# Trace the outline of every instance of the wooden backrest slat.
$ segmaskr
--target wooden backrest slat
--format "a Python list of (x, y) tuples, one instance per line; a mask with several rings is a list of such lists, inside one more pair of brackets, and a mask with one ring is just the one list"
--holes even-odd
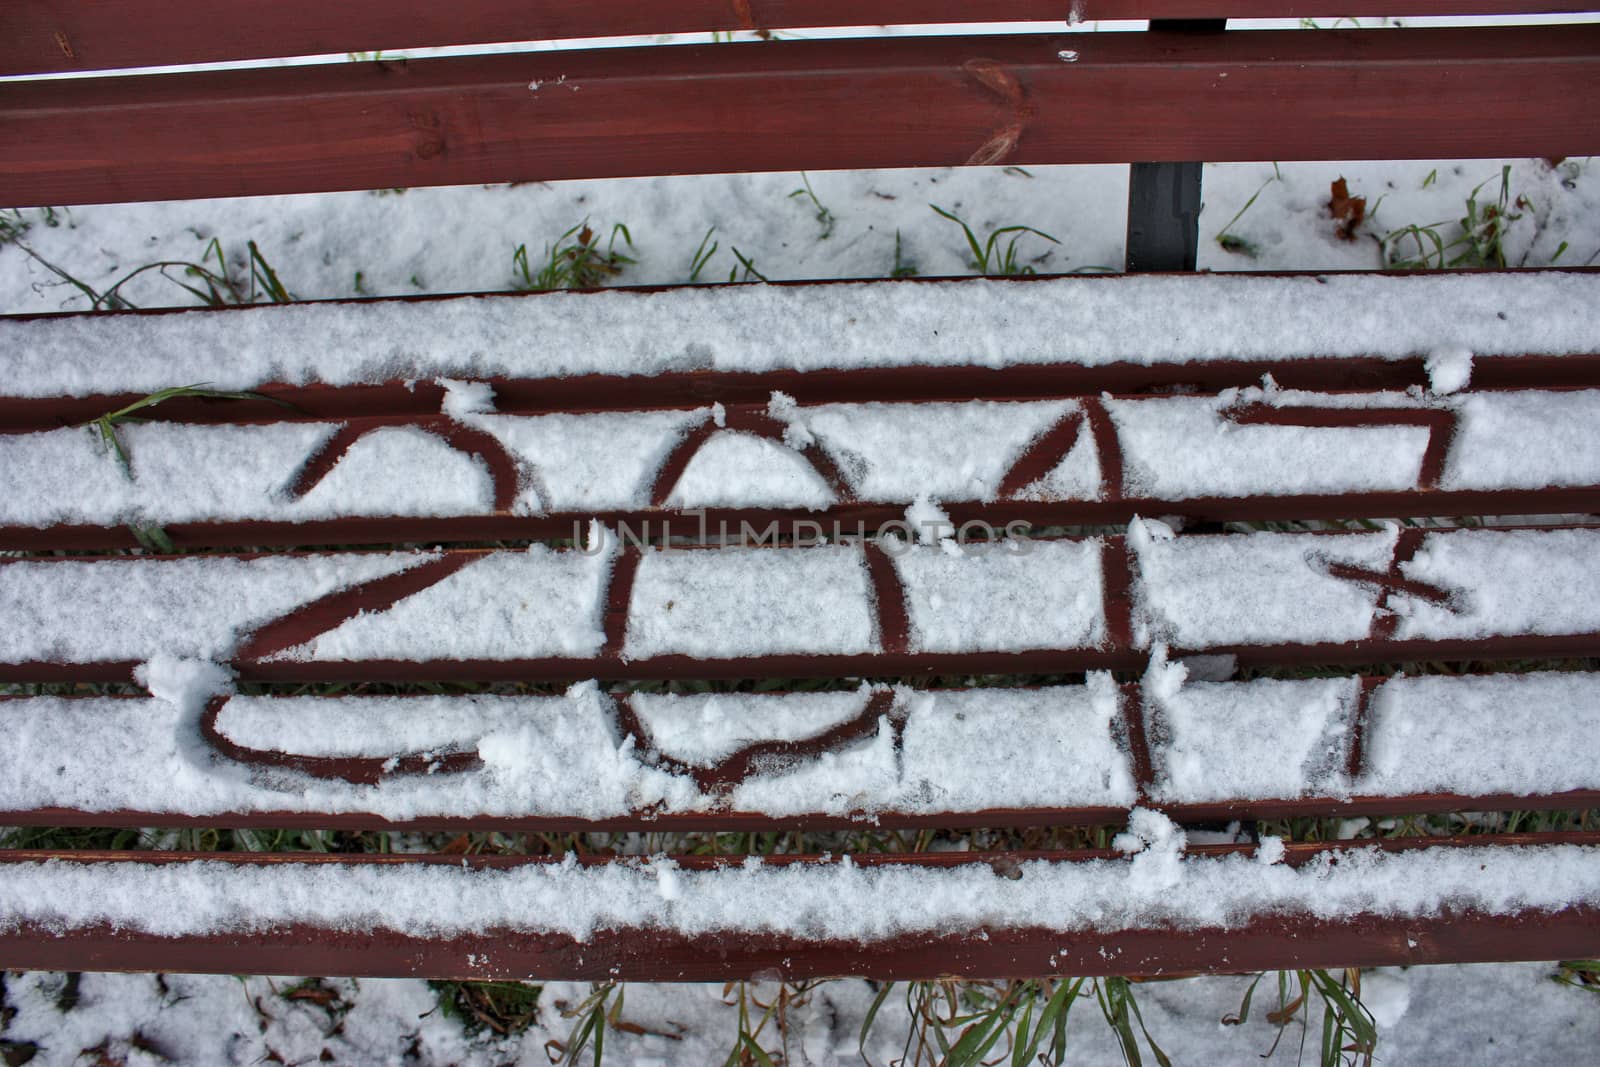
[(1133, 34), (790, 42), (668, 47), (653, 51), (646, 70), (631, 50), (599, 50), (9, 84), (0, 107), (0, 202), (17, 206), (707, 172), (1154, 160), (1365, 159), (1588, 155), (1600, 149), (1600, 115), (1587, 103), (1600, 96), (1600, 25), (1326, 33)]
[(0, 15), (0, 75), (93, 70), (451, 46), (617, 36), (894, 24), (950, 24), (1007, 21), (1061, 23), (1070, 15), (1077, 20), (1344, 17), (1517, 14), (1591, 11), (1594, 0), (1261, 0), (1076, 0), (1069, 7), (1060, 0), (682, 0), (644, 4), (631, 0), (462, 0), (446, 5), (398, 5), (377, 0), (344, 0), (338, 3), (292, 0), (266, 7), (249, 0), (215, 0), (203, 17), (181, 6), (154, 0), (13, 0)]

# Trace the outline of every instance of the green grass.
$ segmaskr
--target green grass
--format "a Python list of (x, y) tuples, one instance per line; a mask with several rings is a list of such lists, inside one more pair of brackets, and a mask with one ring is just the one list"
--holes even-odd
[(687, 279), (690, 284), (698, 284), (701, 280), (701, 275), (720, 247), (720, 243), (712, 240), (716, 227), (710, 226), (695, 252), (691, 257), (690, 272)]
[(28, 232), (32, 225), (31, 221), (25, 218), (20, 209), (0, 209), (0, 246), (17, 241)]
[(909, 278), (918, 276), (920, 272), (918, 267), (912, 262), (906, 259), (903, 253), (902, 237), (901, 232), (897, 228), (895, 235), (894, 260), (889, 277), (895, 279)]
[(1265, 181), (1220, 231), (1213, 238), (1223, 250), (1255, 259), (1261, 250), (1253, 243), (1230, 232), (1232, 229), (1256, 202), (1260, 195), (1271, 185), (1283, 179), (1277, 163), (1273, 162), (1274, 176)]
[(436, 995), (440, 1011), (445, 1017), (457, 1020), (468, 1034), (488, 1032), (502, 1037), (520, 1033), (536, 1022), (542, 985), (507, 981), (430, 981), (428, 985)]
[(1600, 995), (1600, 960), (1573, 960), (1559, 963), (1557, 973), (1551, 977), (1555, 982)]
[[(615, 279), (637, 261), (629, 254), (634, 248), (630, 232), (624, 223), (614, 224), (603, 251), (596, 233), (586, 221), (569, 228), (545, 249), (544, 258), (534, 267), (525, 244), (517, 246), (512, 255), (513, 287), (526, 291), (543, 291), (597, 288)], [(628, 253), (618, 249), (617, 242), (620, 236)]]
[[(1511, 165), (1504, 165), (1501, 170), (1497, 195), (1480, 202), (1480, 194), (1496, 180), (1492, 177), (1478, 184), (1467, 197), (1464, 215), (1453, 223), (1448, 221), (1409, 225), (1390, 231), (1379, 240), (1381, 265), (1387, 269), (1408, 270), (1446, 269), (1502, 269), (1508, 266), (1504, 242), (1513, 224), (1523, 219), (1531, 204), (1524, 196), (1512, 196), (1510, 185)], [(1552, 265), (1565, 252), (1567, 245), (1564, 241), (1551, 259)]]
[(938, 206), (929, 204), (933, 211), (940, 216), (957, 224), (961, 229), (973, 258), (969, 264), (980, 274), (986, 276), (1005, 276), (1032, 275), (1036, 273), (1032, 264), (1022, 262), (1018, 257), (1017, 243), (1027, 236), (1037, 237), (1055, 244), (1061, 244), (1057, 238), (1027, 225), (1008, 225), (993, 229), (982, 242), (971, 227), (957, 215)]
[[(717, 228), (713, 225), (706, 232), (690, 260), (690, 269), (687, 280), (689, 284), (701, 284), (703, 274), (720, 248), (720, 242), (712, 240)], [(769, 278), (755, 267), (753, 258), (743, 253), (734, 245), (729, 250), (736, 263), (729, 271), (727, 282), (731, 284), (756, 281), (769, 282)]]
[[(1277, 1007), (1266, 1013), (1266, 1020), (1279, 1027), (1278, 1036), (1262, 1057), (1269, 1058), (1276, 1052), (1288, 1028), (1298, 1016), (1302, 1022), (1299, 1062), (1304, 1062), (1305, 1042), (1312, 1029), (1311, 1006), (1318, 1002), (1323, 1010), (1317, 1063), (1324, 1067), (1371, 1067), (1378, 1042), (1376, 1024), (1370, 1012), (1360, 1000), (1360, 970), (1349, 968), (1336, 977), (1328, 970), (1300, 970), (1275, 972), (1278, 997)], [(1258, 974), (1244, 993), (1239, 1010), (1221, 1020), (1226, 1025), (1241, 1025), (1248, 1021), (1255, 992), (1266, 975)]]
[[(756, 269), (752, 258), (744, 254), (736, 247), (730, 245), (730, 250), (738, 265), (730, 271), (728, 283), (759, 281), (764, 283), (771, 281), (766, 275)], [(741, 268), (743, 272), (742, 278), (740, 274)]]
[(788, 194), (791, 199), (800, 198), (808, 200), (815, 213), (815, 218), (820, 227), (819, 240), (826, 240), (831, 236), (837, 223), (837, 219), (829, 208), (818, 199), (812, 187), (807, 174), (801, 171), (803, 186)]
[[(1080, 999), (1098, 1008), (1100, 1019), (1111, 1030), (1126, 1065), (1170, 1067), (1173, 1062), (1145, 1022), (1138, 1001), (1138, 989), (1147, 983), (1127, 978), (1061, 978), (1004, 982), (912, 982), (905, 985), (903, 1017), (910, 1021), (898, 1064), (949, 1067), (975, 1067), (979, 1064), (1058, 1065), (1073, 1061), (1068, 1024)], [(1370, 1066), (1377, 1043), (1376, 1025), (1359, 999), (1359, 971), (1306, 970), (1260, 973), (1246, 990), (1239, 1011), (1220, 1020), (1226, 1026), (1248, 1022), (1255, 992), (1270, 973), (1279, 991), (1279, 1004), (1266, 1018), (1279, 1028), (1278, 1040), (1258, 1056), (1270, 1058), (1288, 1029), (1298, 1021), (1304, 1035), (1310, 1032), (1312, 1003), (1322, 1006), (1321, 1042), (1318, 1061), (1323, 1067)], [(866, 1061), (868, 1040), (894, 990), (893, 982), (880, 986), (858, 1034), (858, 1051)]]
[(256, 392), (211, 390), (205, 387), (206, 383), (198, 383), (191, 385), (172, 387), (149, 394), (124, 407), (105, 413), (81, 425), (95, 433), (108, 452), (116, 457), (125, 475), (131, 480), (133, 476), (130, 456), (117, 431), (118, 427), (127, 423), (142, 421), (135, 417), (135, 413), (158, 405), (170, 399), (185, 397), (219, 400), (265, 400), (285, 406), (292, 406), (281, 400), (277, 400)]
[(153, 273), (198, 298), (202, 304), (215, 307), (264, 303), (289, 303), (295, 300), (254, 240), (247, 241), (247, 254), (237, 266), (231, 262), (218, 238), (212, 238), (204, 247), (198, 261), (162, 260), (144, 264), (127, 272), (102, 292), (43, 256), (18, 237), (10, 241), (31, 258), (60, 279), (60, 283), (75, 288), (90, 301), (90, 310), (122, 310), (138, 308), (123, 292), (123, 288), (139, 277)]

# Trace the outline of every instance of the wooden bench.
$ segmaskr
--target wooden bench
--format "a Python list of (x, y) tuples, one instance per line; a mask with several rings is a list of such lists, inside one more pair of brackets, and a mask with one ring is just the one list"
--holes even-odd
[[(0, 325), (0, 635), (1, 825), (527, 833), (525, 855), (347, 854), (11, 849), (0, 852), (0, 966), (564, 979), (1119, 974), (1566, 957), (1600, 954), (1600, 833), (1581, 831), (1198, 844), (1183, 828), (1230, 821), (1600, 808), (1600, 436), (1600, 272), (1424, 276), (1167, 276), (718, 287), (13, 318)], [(1135, 160), (1132, 265), (1192, 260), (1199, 160), (1581, 154), (1600, 147), (1600, 36), (1595, 25), (1324, 33), (1233, 31), (1161, 24), (1150, 33), (793, 41), (541, 53), (6, 83), (0, 99), (0, 202), (16, 205), (723, 170)], [(1, 15), (0, 73), (25, 73), (552, 37), (882, 22), (1060, 18), (1059, 4), (930, 2), (452, 5), (448, 21), (376, 4), (225, 6), (198, 24), (161, 5), (53, 0)], [(988, 851), (848, 851), (851, 831), (994, 829)], [(1267, 11), (1183, 0), (1088, 0), (1073, 17), (1219, 18)], [(170, 387), (200, 382), (243, 398), (175, 396), (91, 435), (84, 425)], [(749, 833), (733, 855), (664, 855), (675, 834)], [(1519, 3), (1414, 1), (1404, 13), (1511, 13)], [(541, 847), (582, 833), (624, 834), (580, 854)], [(797, 853), (771, 830), (839, 847)]]

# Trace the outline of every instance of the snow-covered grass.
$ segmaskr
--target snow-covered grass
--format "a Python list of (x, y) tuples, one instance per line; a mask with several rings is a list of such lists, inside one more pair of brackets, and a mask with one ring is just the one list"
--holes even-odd
[[(265, 268), (297, 299), (509, 290), (532, 285), (546, 259), (591, 226), (595, 242), (629, 259), (589, 279), (619, 286), (721, 281), (750, 267), (773, 280), (965, 275), (982, 272), (977, 259), (988, 249), (994, 274), (1017, 238), (1010, 265), (1044, 274), (1121, 269), (1126, 215), (1126, 167), (1096, 166), (719, 175), (423, 189), (7, 211), (0, 233), (0, 310), (9, 313), (86, 309), (95, 299), (62, 276), (69, 275), (102, 297), (110, 291), (134, 306), (178, 306), (203, 302), (209, 273), (217, 298), (229, 302), (272, 293), (259, 274)], [(1508, 264), (1582, 266), (1600, 256), (1600, 177), (1589, 159), (1245, 164), (1206, 167), (1200, 267), (1208, 269), (1377, 269), (1389, 255), (1403, 261), (1434, 250), (1431, 238), (1419, 246), (1410, 234), (1431, 230), (1458, 255), (1469, 201), (1498, 206), (1503, 173), (1508, 206), (1497, 241)], [(1366, 198), (1365, 219), (1346, 240), (1328, 209), (1331, 184), (1343, 176), (1351, 195)], [(935, 213), (935, 204), (972, 228), (976, 251), (959, 225)], [(989, 236), (1012, 225), (1048, 234), (1012, 232), (990, 247)], [(516, 257), (520, 247), (535, 265), (525, 275)]]
[[(1178, 1064), (1225, 1064), (1266, 1063), (1328, 1062), (1320, 1053), (1324, 1014), (1342, 976), (1292, 972), (1282, 976), (1221, 976), (1168, 981), (920, 983), (879, 986), (857, 979), (785, 984), (588, 986), (575, 984), (439, 983), (375, 979), (311, 979), (190, 975), (14, 974), (4, 976), (0, 1052), (11, 1062), (49, 1065), (83, 1063), (318, 1063), (512, 1064), (548, 1067), (553, 1062), (653, 1065), (678, 1064), (936, 1064), (970, 1032), (963, 1054), (993, 1036), (985, 1061), (1015, 1062), (1018, 1030), (1042, 1037), (1036, 1051), (1054, 1064), (1058, 1020), (1068, 1063), (1119, 1064), (1129, 1039), (1147, 1064), (1158, 1046)], [(1599, 1031), (1595, 988), (1571, 984), (1584, 972), (1542, 964), (1366, 970), (1356, 978), (1383, 1064), (1400, 1067), (1448, 1063), (1455, 1067), (1589, 1062)], [(1297, 1004), (1304, 981), (1312, 995)]]

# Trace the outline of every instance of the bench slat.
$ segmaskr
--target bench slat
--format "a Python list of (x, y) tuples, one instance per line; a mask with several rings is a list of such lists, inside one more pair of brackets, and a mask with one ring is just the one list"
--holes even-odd
[(1600, 528), (1505, 530), (1404, 530), (1176, 537), (1159, 524), (1134, 523), (1131, 538), (1017, 540), (965, 546), (860, 543), (791, 548), (619, 549), (599, 533), (589, 550), (482, 550), (247, 557), (12, 559), (0, 562), (0, 603), (6, 604), (0, 680), (127, 680), (133, 665), (160, 655), (227, 660), (243, 678), (258, 681), (881, 676), (1140, 668), (1152, 640), (1179, 651), (1233, 653), (1244, 663), (1335, 663), (1589, 655), (1600, 632), (1600, 574), (1593, 566)]
[[(205, 20), (158, 0), (14, 0), (8, 7), (0, 40), (0, 75), (169, 65), (504, 42), (722, 31), (772, 30), (805, 27), (1038, 21), (1060, 23), (1069, 17), (1057, 0), (683, 0), (645, 5), (626, 0), (526, 3), (509, 0), (459, 0), (447, 9), (424, 6), (413, 10), (371, 0), (349, 0), (333, 5), (302, 0), (283, 0), (268, 14), (249, 0), (216, 0)], [(1075, 0), (1069, 9), (1072, 20), (1211, 19), (1223, 17), (1408, 16), (1591, 11), (1590, 0), (1276, 0)]]
[(156, 421), (118, 430), (127, 468), (96, 435), (79, 427), (0, 435), (0, 546), (116, 545), (132, 538), (122, 524), (157, 524), (183, 544), (351, 543), (355, 540), (466, 539), (462, 519), (490, 520), (479, 537), (580, 537), (590, 517), (619, 524), (643, 538), (759, 531), (773, 521), (790, 530), (861, 532), (898, 522), (903, 533), (931, 534), (946, 527), (907, 530), (906, 508), (919, 498), (937, 500), (951, 517), (946, 536), (967, 523), (1125, 523), (1137, 515), (1183, 515), (1205, 520), (1467, 514), (1600, 513), (1600, 390), (1483, 392), (1440, 397), (1387, 393), (1303, 393), (1253, 388), (1210, 397), (1041, 397), (1033, 400), (799, 405), (782, 393), (766, 404), (529, 416), (467, 413), (309, 421), (288, 410), (282, 422), (229, 425)]
[[(1473, 387), (1600, 386), (1600, 350), (1590, 309), (1600, 303), (1600, 268), (1539, 271), (1078, 277), (689, 286), (655, 290), (313, 302), (293, 305), (45, 315), (0, 319), (0, 343), (14, 372), (0, 380), (0, 425), (21, 428), (80, 423), (161, 389), (197, 382), (218, 390), (262, 390), (320, 417), (439, 412), (445, 391), (437, 379), (491, 382), (504, 409), (528, 413), (766, 402), (778, 390), (806, 403), (873, 401), (886, 394), (915, 399), (999, 398), (1028, 395), (1209, 391), (1258, 385), (1267, 373), (1284, 388), (1329, 391), (1426, 387), (1425, 359), (1443, 346), (1471, 351)], [(144, 413), (157, 417), (281, 419), (285, 409), (273, 403), (206, 402), (176, 398)]]
[(408, 974), (440, 978), (725, 979), (777, 974), (790, 979), (845, 972), (895, 979), (998, 974), (1132, 974), (1554, 958), (1600, 952), (1599, 834), (1540, 834), (1283, 846), (1279, 864), (1257, 859), (1251, 846), (1196, 846), (1180, 859), (1180, 842), (1159, 836), (1131, 861), (1108, 853), (872, 855), (827, 861), (814, 857), (657, 859), (649, 862), (511, 857), (6, 852), (0, 854), (0, 955), (9, 967), (277, 972), (311, 969), (325, 975)]
[(0, 201), (17, 206), (684, 173), (926, 166), (1192, 160), (1580, 156), (1600, 151), (1600, 117), (1586, 102), (1600, 95), (1600, 25), (1313, 33), (1139, 34), (788, 42), (658, 48), (645, 71), (630, 49), (15, 83), (0, 106), (0, 141), (14, 148), (0, 159)]
[[(1600, 806), (1600, 674), (1541, 673), (1529, 675), (1189, 683), (1170, 693), (1095, 678), (1087, 687), (672, 696), (605, 694), (583, 685), (563, 697), (216, 697), (202, 709), (157, 699), (21, 698), (0, 702), (0, 727), (12, 738), (13, 771), (0, 788), (0, 821), (10, 825), (163, 825), (485, 828), (531, 831), (668, 830), (1120, 824), (1136, 803), (1149, 802), (1181, 821)], [(1562, 733), (1554, 745), (1513, 714), (1527, 707)], [(1027, 738), (1016, 748), (993, 744), (993, 738)]]
[[(1144, 363), (1127, 359), (1070, 361), (1079, 346), (1064, 338), (1058, 361), (1013, 350), (986, 355), (984, 366), (917, 362), (863, 351), (855, 368), (660, 371), (643, 375), (577, 372), (561, 377), (518, 378), (492, 370), (521, 365), (519, 359), (483, 360), (492, 371), (443, 359), (426, 342), (411, 354), (417, 359), (401, 369), (435, 377), (390, 381), (288, 384), (272, 380), (267, 366), (215, 368), (271, 399), (220, 400), (177, 396), (139, 413), (142, 419), (210, 425), (274, 423), (295, 415), (309, 421), (434, 416), (449, 391), (439, 377), (478, 383), (492, 389), (495, 411), (512, 414), (586, 413), (691, 409), (713, 403), (766, 406), (775, 392), (805, 404), (856, 404), (886, 399), (909, 402), (1000, 400), (1021, 397), (1187, 394), (1259, 387), (1266, 376), (1282, 389), (1329, 392), (1428, 389), (1425, 356), (1411, 354), (1410, 338), (1390, 337), (1386, 345), (1376, 337), (1359, 337), (1350, 347), (1395, 348), (1404, 353), (1387, 356), (1303, 355), (1174, 358), (1159, 350), (1143, 354)], [(190, 339), (183, 316), (227, 328), (230, 314), (314, 308), (334, 312), (352, 302), (308, 301), (285, 308), (247, 306), (5, 317), (0, 330), (19, 360), (56, 330), (77, 327), (75, 341), (51, 346), (52, 355), (75, 364), (118, 340), (175, 347)], [(78, 426), (147, 397), (148, 392), (100, 391), (152, 386), (153, 376), (136, 368), (101, 368), (95, 390), (67, 395), (22, 393), (35, 385), (14, 379), (0, 382), (0, 434)], [(1600, 353), (1573, 350), (1557, 356), (1531, 348), (1524, 354), (1478, 352), (1473, 359), (1471, 384), (1474, 389), (1600, 388)], [(873, 284), (935, 287), (956, 302), (993, 283), (1034, 286), (1150, 279), (1096, 274), (1069, 279), (1043, 277), (926, 279)], [(1522, 282), (1595, 279), (1564, 294), (1564, 299), (1600, 298), (1600, 270), (1527, 270), (1517, 272)], [(1426, 282), (1427, 277), (1397, 273), (1347, 276), (1341, 281)], [(773, 283), (762, 288), (779, 293), (860, 283)], [(290, 334), (286, 347), (301, 341), (300, 323), (288, 316), (269, 325)], [(392, 310), (454, 298), (397, 298), (381, 302)], [(1280, 277), (1200, 275), (1195, 278), (1228, 282), (1289, 279)], [(502, 293), (468, 299), (488, 318)], [(178, 329), (141, 331), (131, 324), (165, 319)], [(1247, 293), (1231, 287), (1214, 295), (1233, 302)], [(716, 290), (754, 295), (752, 286), (727, 285)], [(168, 372), (174, 379), (200, 367), (178, 365)], [(1213, 347), (1226, 351), (1239, 342), (1224, 336)], [(292, 369), (314, 377), (320, 368), (300, 364)], [(68, 382), (44, 380), (42, 388), (72, 388)], [(1567, 334), (1578, 319), (1568, 309), (1564, 315)], [(1062, 316), (1062, 329), (1076, 325), (1076, 316)], [(1437, 276), (1466, 280), (1458, 272), (1437, 272)], [(1206, 324), (1224, 329), (1225, 315)], [(11, 325), (34, 327), (7, 335)], [(1556, 308), (1528, 308), (1529, 315)]]

